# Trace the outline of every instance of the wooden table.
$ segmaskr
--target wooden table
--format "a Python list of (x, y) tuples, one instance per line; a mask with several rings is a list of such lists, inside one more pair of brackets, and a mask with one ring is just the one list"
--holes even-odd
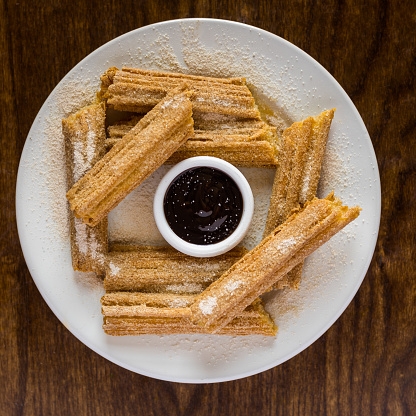
[[(349, 415), (415, 414), (416, 398), (416, 145), (415, 89), (416, 69), (416, 7), (413, 1), (294, 1), (181, 1), (176, 4), (162, 0), (105, 2), (89, 1), (2, 1), (0, 5), (1, 106), (0, 110), (1, 170), (1, 229), (0, 406), (0, 415), (120, 415), (127, 414), (160, 415), (268, 415), (342, 414)], [(43, 102), (63, 76), (85, 56), (104, 43), (128, 31), (151, 23), (183, 17), (210, 17), (234, 20), (254, 25), (283, 37), (301, 48), (322, 64), (340, 83), (355, 103), (369, 131), (378, 160), (382, 186), (382, 216), (379, 237), (372, 263), (360, 290), (345, 312), (326, 334), (306, 350), (281, 366), (243, 380), (211, 385), (186, 385), (155, 380), (130, 372), (111, 363), (83, 345), (57, 319), (41, 297), (27, 269), (19, 243), (15, 220), (14, 194), (19, 159), (29, 129)]]

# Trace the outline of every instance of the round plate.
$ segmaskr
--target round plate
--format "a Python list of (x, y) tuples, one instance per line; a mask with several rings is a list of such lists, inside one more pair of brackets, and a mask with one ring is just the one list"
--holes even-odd
[[(68, 73), (49, 96), (32, 125), (20, 161), (16, 193), (17, 222), (22, 249), (30, 272), (41, 294), (57, 317), (78, 339), (102, 356), (134, 372), (164, 380), (193, 383), (227, 381), (255, 374), (283, 363), (310, 345), (329, 328), (345, 309), (357, 291), (368, 269), (377, 239), (380, 215), (380, 183), (376, 159), (369, 135), (353, 103), (332, 76), (307, 54), (281, 38), (257, 28), (234, 22), (206, 19), (186, 19), (159, 23), (138, 29), (113, 40), (93, 52)], [(245, 76), (254, 94), (285, 119), (286, 123), (317, 115), (325, 109), (337, 108), (332, 124), (318, 194), (323, 196), (332, 191), (347, 205), (361, 205), (361, 216), (306, 260), (302, 281), (298, 291), (288, 290), (266, 295), (266, 305), (279, 328), (277, 336), (272, 338), (259, 336), (237, 337), (196, 335), (113, 337), (105, 335), (102, 329), (100, 298), (104, 292), (101, 280), (90, 274), (77, 273), (72, 270), (69, 241), (63, 140), (61, 130), (61, 119), (92, 101), (99, 86), (99, 76), (110, 66), (132, 66), (218, 76)], [(151, 213), (151, 203), (155, 187), (166, 170), (163, 166), (109, 215), (109, 236), (114, 239), (132, 232), (141, 243), (154, 244), (160, 242)], [(246, 237), (245, 243), (250, 249), (259, 241), (274, 173), (269, 169), (242, 169), (254, 191), (256, 204), (251, 234)], [(146, 226), (135, 223), (139, 216)]]

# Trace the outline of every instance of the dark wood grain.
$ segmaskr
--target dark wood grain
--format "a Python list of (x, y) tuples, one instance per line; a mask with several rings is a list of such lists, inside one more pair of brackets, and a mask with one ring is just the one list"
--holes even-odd
[[(0, 79), (1, 201), (0, 234), (1, 238), (0, 323), (0, 415), (7, 415), (288, 415), (412, 415), (416, 407), (416, 115), (416, 7), (413, 1), (264, 1), (190, 1), (168, 2), (164, 0), (140, 1), (2, 1), (0, 5)], [(355, 103), (370, 133), (379, 163), (382, 186), (382, 219), (377, 247), (367, 275), (356, 297), (334, 326), (307, 350), (280, 366), (252, 377), (227, 383), (207, 385), (184, 385), (154, 380), (125, 370), (109, 362), (83, 345), (58, 321), (41, 297), (28, 271), (20, 248), (15, 221), (14, 195), (19, 158), (30, 126), (45, 99), (64, 75), (91, 51), (120, 34), (151, 23), (183, 17), (210, 17), (234, 20), (254, 25), (281, 36), (309, 53), (334, 75)]]

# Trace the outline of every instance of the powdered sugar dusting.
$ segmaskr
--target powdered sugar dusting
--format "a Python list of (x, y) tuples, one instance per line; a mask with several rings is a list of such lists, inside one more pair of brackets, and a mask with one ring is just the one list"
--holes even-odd
[(199, 304), (199, 308), (204, 315), (208, 315), (212, 314), (213, 310), (217, 304), (217, 298), (213, 296), (209, 296), (205, 298), (207, 299), (202, 300)]
[[(51, 217), (53, 221), (50, 225), (56, 229), (60, 238), (66, 241), (69, 237), (69, 221), (67, 201), (65, 195), (67, 190), (64, 139), (62, 131), (62, 120), (93, 101), (99, 82), (97, 78), (75, 79), (70, 78), (60, 83), (56, 91), (47, 103), (48, 107), (48, 117), (44, 119), (42, 129), (46, 139), (40, 143), (42, 155), (41, 163), (34, 159), (33, 163), (38, 165), (33, 167), (42, 176), (46, 175), (46, 186), (42, 199), (52, 205)], [(80, 150), (75, 149), (76, 153), (77, 175), (82, 176), (85, 172), (85, 167), (88, 162), (88, 157), (92, 157), (90, 151), (85, 159)]]
[[(88, 130), (86, 139), (84, 143), (78, 140), (73, 140), (74, 150), (74, 182), (78, 181), (91, 167), (93, 159), (95, 155), (96, 132), (91, 127), (92, 120), (91, 119), (91, 114), (87, 113), (86, 118), (87, 124), (89, 128)], [(75, 134), (79, 135), (80, 131)]]
[(289, 237), (281, 241), (280, 245), (279, 243), (280, 252), (283, 254), (288, 253), (292, 248), (296, 246), (300, 239), (300, 237), (292, 236)]
[[(356, 166), (355, 160), (360, 157), (359, 151), (351, 149), (352, 144), (345, 134), (341, 133), (337, 136), (331, 129), (330, 132), (325, 152), (317, 194), (321, 198), (326, 196), (329, 192), (334, 191), (336, 196), (340, 197), (345, 204), (350, 205), (361, 203), (357, 198), (358, 195), (357, 190), (363, 187), (363, 174), (362, 169)], [(355, 175), (350, 175), (352, 170)], [(368, 186), (371, 187), (371, 182)]]
[(110, 262), (109, 265), (109, 267), (111, 275), (116, 276), (120, 271), (120, 267), (119, 267), (115, 265), (113, 264), (115, 263)]
[(172, 308), (181, 308), (189, 306), (189, 300), (187, 299), (175, 298), (177, 299), (172, 299), (167, 302), (169, 307)]
[(174, 103), (174, 97), (171, 97), (161, 104), (160, 109), (162, 109), (162, 110), (170, 106), (173, 108), (177, 108), (178, 107), (180, 102), (184, 100), (179, 100), (177, 99)]
[(135, 66), (139, 65), (152, 69), (164, 69), (169, 68), (170, 71), (176, 71), (180, 72), (184, 65), (180, 61), (178, 55), (175, 51), (170, 42), (170, 36), (165, 33), (161, 33), (157, 35), (156, 39), (149, 43), (146, 48), (139, 47), (134, 55), (130, 55), (129, 66)]
[(114, 209), (109, 213), (108, 220), (108, 231), (109, 241), (115, 242), (135, 244), (145, 244), (162, 246), (167, 244), (159, 232), (156, 225), (153, 213), (153, 199), (158, 184), (170, 167), (166, 166), (162, 166), (157, 170), (138, 187), (134, 190)]
[(354, 223), (342, 230), (332, 239), (305, 260), (301, 283), (298, 290), (294, 290), (286, 289), (269, 292), (262, 296), (267, 310), (273, 318), (277, 326), (284, 330), (292, 330), (299, 316), (306, 310), (314, 310), (319, 308), (319, 304), (326, 295), (326, 293), (332, 293), (333, 288), (345, 286), (347, 282), (342, 282), (343, 276), (339, 273), (340, 265), (346, 265), (346, 253), (342, 254), (341, 248), (345, 241), (350, 242), (356, 238), (352, 228)]
[(243, 282), (238, 280), (236, 281), (231, 281), (225, 286), (225, 290), (231, 293), (233, 292), (241, 286), (242, 286)]
[(83, 223), (81, 219), (77, 218), (74, 218), (75, 226), (75, 239), (76, 243), (80, 250), (81, 254), (86, 255), (88, 252), (88, 239), (87, 228), (86, 230), (87, 225)]
[(250, 250), (261, 242), (270, 201), (270, 196), (275, 173), (275, 169), (247, 168), (239, 168), (249, 183), (253, 193), (254, 201), (254, 212), (251, 224), (247, 234), (240, 244)]
[(299, 198), (300, 201), (307, 201), (307, 195), (309, 187), (311, 170), (312, 170), (312, 164), (308, 163), (305, 165), (305, 169), (302, 175), (302, 187), (300, 191)]

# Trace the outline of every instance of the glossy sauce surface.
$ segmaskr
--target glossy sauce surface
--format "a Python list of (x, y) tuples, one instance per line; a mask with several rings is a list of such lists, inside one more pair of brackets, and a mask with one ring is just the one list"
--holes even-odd
[(176, 235), (189, 243), (201, 245), (213, 244), (222, 241), (232, 234), (237, 227), (241, 219), (243, 208), (243, 200), (240, 190), (230, 177), (220, 170), (208, 167), (197, 167), (185, 171), (174, 180), (166, 192), (164, 200), (164, 212), (169, 225)]

